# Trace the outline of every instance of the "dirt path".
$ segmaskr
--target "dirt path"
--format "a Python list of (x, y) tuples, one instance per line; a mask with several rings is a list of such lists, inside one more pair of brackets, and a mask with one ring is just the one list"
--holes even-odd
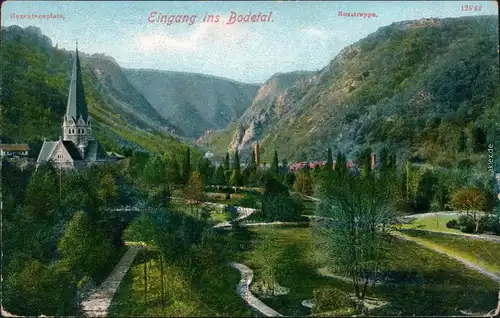
[(396, 231), (391, 234), (398, 238), (409, 241), (413, 242), (428, 249), (430, 249), (436, 252), (446, 256), (454, 259), (460, 262), (466, 266), (487, 276), (496, 281), (500, 283), (500, 275), (496, 273), (490, 271), (478, 265), (458, 256), (450, 254), (444, 249), (426, 244), (421, 241), (421, 240), (410, 237)]
[[(255, 212), (255, 209), (236, 206), (235, 207), (239, 215), (236, 219), (229, 221), (223, 222), (215, 225), (214, 228), (216, 228), (232, 227), (231, 221), (232, 222), (238, 222), (243, 220), (247, 218), (253, 213)], [(214, 205), (218, 205), (219, 204), (211, 203)], [(225, 205), (221, 205), (219, 206), (225, 207)]]
[(414, 228), (416, 229), (407, 228), (409, 229), (417, 231), (427, 232), (432, 233), (437, 233), (445, 235), (456, 236), (462, 237), (470, 239), (488, 241), (498, 243), (500, 243), (500, 236), (487, 235), (481, 234), (457, 233), (451, 232), (438, 231), (436, 230), (422, 229)]
[(129, 269), (138, 252), (141, 248), (141, 246), (130, 246), (128, 250), (116, 266), (112, 272), (97, 290), (90, 295), (88, 299), (82, 302), (82, 310), (87, 317), (103, 317), (107, 316), (107, 312), (113, 298), (122, 280)]
[(252, 307), (264, 315), (264, 316), (271, 317), (284, 316), (271, 308), (266, 305), (251, 293), (249, 289), (249, 285), (251, 284), (253, 277), (253, 271), (245, 265), (233, 262), (231, 262), (230, 265), (241, 273), (241, 278), (240, 282), (237, 287), (237, 293)]

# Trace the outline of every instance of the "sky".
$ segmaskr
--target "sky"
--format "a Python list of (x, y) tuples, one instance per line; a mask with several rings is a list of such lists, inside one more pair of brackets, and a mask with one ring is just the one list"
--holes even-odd
[[(276, 73), (300, 70), (317, 70), (323, 68), (345, 47), (374, 32), (379, 28), (397, 21), (434, 17), (440, 18), (476, 15), (498, 15), (496, 1), (471, 1), (467, 2), (453, 1), (325, 1), (319, 2), (251, 1), (243, 2), (187, 1), (183, 2), (81, 1), (7, 1), (2, 4), (1, 25), (37, 26), (60, 48), (74, 51), (77, 38), (79, 50), (87, 54), (102, 53), (114, 57), (122, 67), (178, 71), (200, 73), (223, 77), (247, 83), (262, 83)], [(270, 21), (227, 24), (232, 12), (239, 15), (254, 14), (271, 15)], [(171, 23), (152, 22), (160, 15), (197, 15), (194, 23)], [(45, 19), (21, 19), (20, 15), (36, 14), (41, 15), (51, 13), (65, 18)], [(338, 11), (347, 12), (374, 13), (376, 17), (339, 16)], [(202, 23), (205, 14), (220, 15), (219, 23)], [(464, 11), (462, 5), (481, 6), (481, 11)]]

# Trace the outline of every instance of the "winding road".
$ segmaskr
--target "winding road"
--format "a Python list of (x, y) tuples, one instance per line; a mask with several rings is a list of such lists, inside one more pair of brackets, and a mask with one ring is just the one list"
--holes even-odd
[(233, 262), (231, 262), (230, 265), (241, 273), (241, 279), (237, 287), (237, 292), (250, 306), (258, 311), (262, 314), (268, 317), (271, 317), (284, 316), (266, 305), (250, 292), (249, 287), (251, 283), (253, 278), (253, 271), (245, 265)]

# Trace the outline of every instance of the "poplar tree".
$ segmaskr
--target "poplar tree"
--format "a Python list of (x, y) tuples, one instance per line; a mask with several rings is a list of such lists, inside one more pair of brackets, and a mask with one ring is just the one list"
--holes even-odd
[(279, 174), (279, 163), (278, 154), (276, 150), (274, 152), (273, 158), (271, 164), (270, 170), (273, 175), (276, 176)]
[(331, 171), (332, 169), (333, 164), (333, 160), (332, 149), (330, 148), (328, 148), (327, 158), (325, 168), (326, 171)]
[(183, 170), (183, 180), (185, 184), (187, 183), (191, 175), (191, 163), (190, 152), (190, 148), (187, 148), (184, 165)]

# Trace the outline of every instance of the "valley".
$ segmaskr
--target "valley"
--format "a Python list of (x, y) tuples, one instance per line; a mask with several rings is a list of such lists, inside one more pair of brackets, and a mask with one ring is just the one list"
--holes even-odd
[[(196, 317), (201, 316), (254, 317), (270, 316), (496, 316), (500, 307), (500, 215), (497, 195), (500, 183), (492, 177), (497, 169), (499, 108), (498, 15), (455, 16), (394, 21), (372, 29), (330, 56), (321, 68), (310, 62), (315, 57), (303, 56), (302, 46), (332, 41), (320, 29), (305, 28), (300, 36), (275, 31), (275, 46), (264, 45), (263, 28), (273, 28), (286, 13), (275, 3), (263, 23), (238, 23), (235, 12), (251, 12), (248, 8), (234, 6), (231, 30), (186, 21), (198, 13), (185, 11), (186, 23), (162, 19), (146, 23), (147, 27), (171, 28), (163, 33), (147, 29), (155, 44), (163, 43), (171, 50), (158, 54), (133, 22), (125, 41), (116, 34), (116, 55), (81, 52), (83, 44), (92, 51), (99, 35), (89, 28), (95, 38), (76, 43), (76, 50), (63, 49), (43, 32), (54, 34), (56, 28), (2, 24), (0, 113), (2, 218), (2, 316)], [(211, 73), (180, 71), (184, 62), (217, 65), (222, 58), (228, 74), (235, 68), (249, 80), (274, 71), (262, 82), (235, 80)], [(141, 7), (142, 21), (149, 13), (168, 12), (168, 17), (176, 17), (171, 8), (159, 1), (157, 12), (140, 4), (123, 4), (124, 11)], [(259, 51), (247, 51), (240, 34), (262, 44)], [(164, 69), (143, 67), (141, 57), (162, 62)], [(133, 47), (128, 36), (140, 43), (130, 60), (124, 52)], [(222, 48), (207, 55), (202, 46), (214, 42)], [(282, 71), (277, 61), (292, 63), (296, 70)], [(293, 12), (311, 16), (309, 11), (289, 5)], [(346, 31), (352, 32), (348, 17), (341, 16)], [(283, 41), (288, 49), (274, 56)], [(385, 18), (378, 12), (366, 22)], [(353, 5), (341, 12), (361, 12)], [(255, 67), (244, 64), (250, 55)], [(56, 32), (59, 42), (68, 35)], [(177, 30), (190, 27), (186, 34)]]

